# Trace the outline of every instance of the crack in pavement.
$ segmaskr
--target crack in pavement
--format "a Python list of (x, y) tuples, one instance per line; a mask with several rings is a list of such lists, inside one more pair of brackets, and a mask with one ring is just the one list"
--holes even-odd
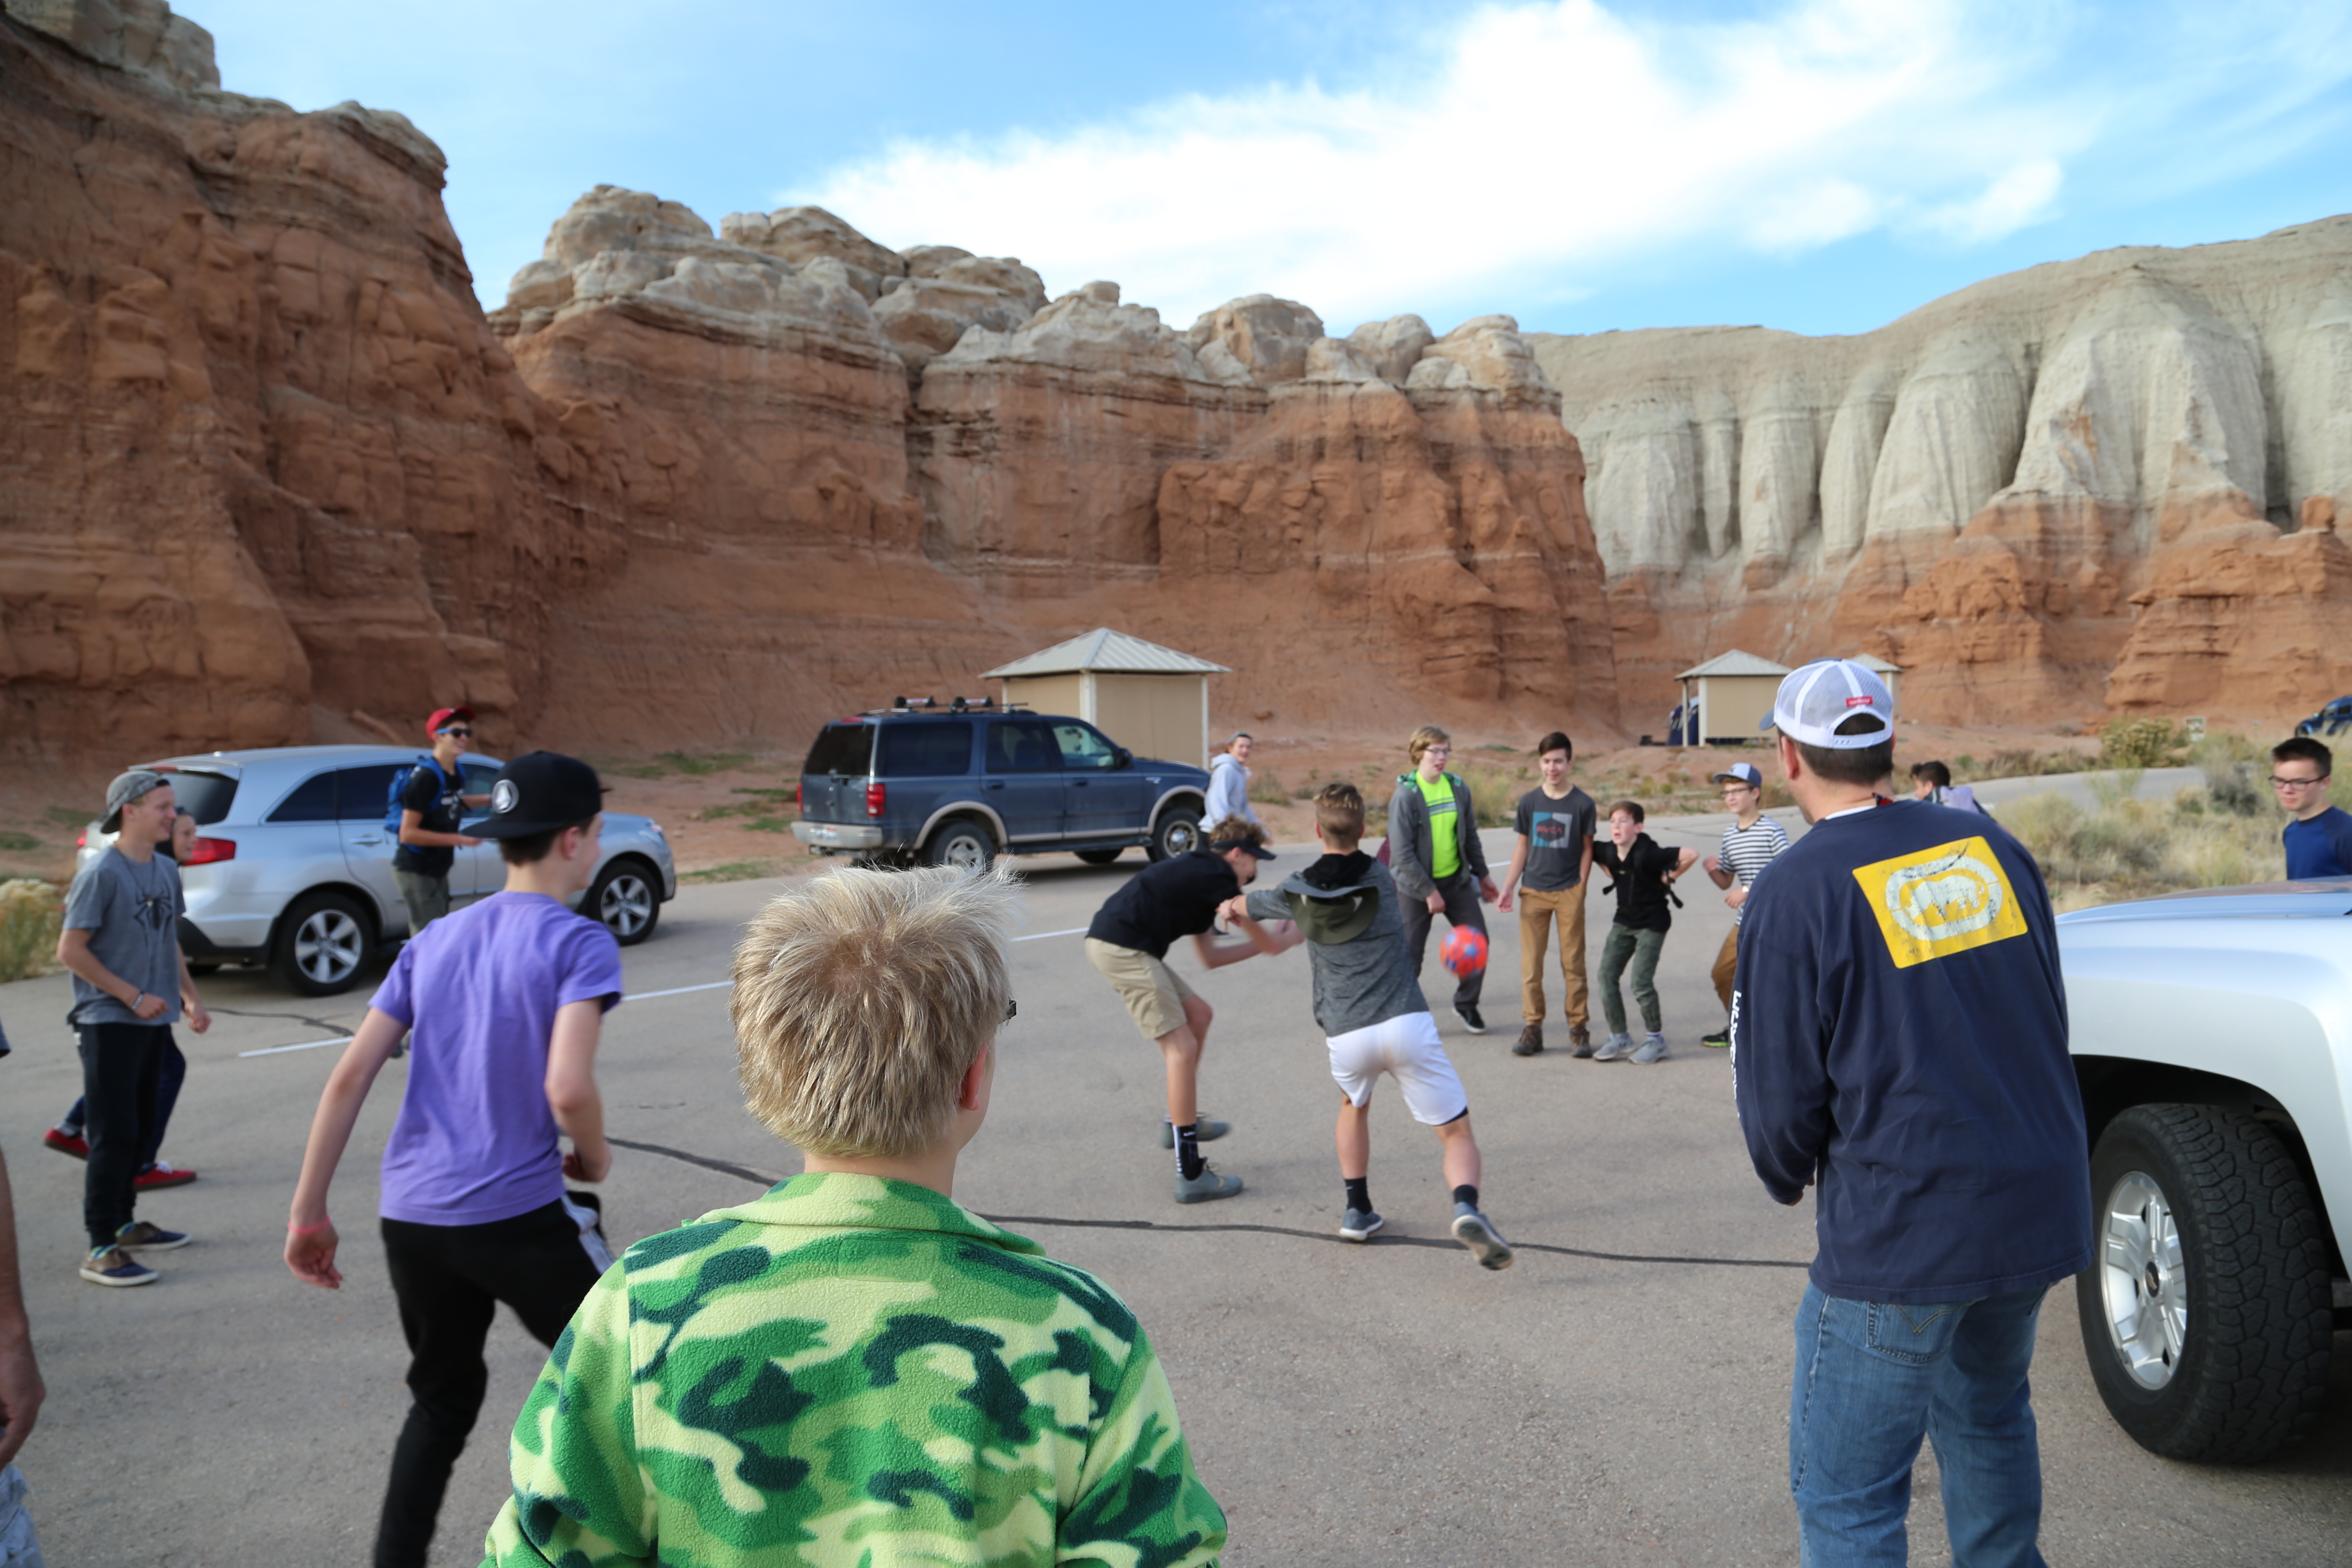
[(347, 1036), (354, 1032), (335, 1023), (308, 1016), (278, 1012), (260, 1012), (214, 1005), (207, 1008), (208, 1013), (244, 1018), (281, 1019), (302, 1022), (319, 1029), (338, 1032)]

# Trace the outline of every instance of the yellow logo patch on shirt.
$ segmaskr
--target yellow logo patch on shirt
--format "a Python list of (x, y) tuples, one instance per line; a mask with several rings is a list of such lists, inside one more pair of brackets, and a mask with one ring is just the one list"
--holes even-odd
[(1984, 837), (1977, 837), (1855, 868), (1853, 875), (1870, 901), (1895, 965), (1901, 969), (2027, 933), (2027, 928), (2013, 891), (1994, 853)]

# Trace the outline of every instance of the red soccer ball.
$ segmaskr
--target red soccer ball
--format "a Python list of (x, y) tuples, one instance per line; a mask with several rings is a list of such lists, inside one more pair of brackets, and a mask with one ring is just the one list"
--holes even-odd
[(1444, 968), (1459, 977), (1482, 973), (1486, 966), (1488, 944), (1485, 934), (1474, 928), (1455, 927), (1449, 931), (1441, 947), (1441, 959)]

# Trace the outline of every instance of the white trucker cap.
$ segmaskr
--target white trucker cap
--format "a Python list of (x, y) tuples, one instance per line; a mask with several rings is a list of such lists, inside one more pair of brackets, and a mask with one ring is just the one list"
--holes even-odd
[[(1849, 659), (1826, 659), (1811, 662), (1790, 673), (1779, 686), (1771, 714), (1759, 729), (1775, 728), (1799, 743), (1833, 750), (1858, 750), (1876, 745), (1894, 738), (1894, 697), (1881, 678), (1864, 666)], [(1853, 733), (1836, 734), (1837, 727), (1858, 713), (1879, 721)]]

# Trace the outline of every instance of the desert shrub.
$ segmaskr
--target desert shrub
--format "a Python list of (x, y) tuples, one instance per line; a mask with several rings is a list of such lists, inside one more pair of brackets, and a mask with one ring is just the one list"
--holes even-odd
[(1283, 784), (1278, 773), (1270, 769), (1254, 770), (1247, 793), (1248, 799), (1260, 804), (1286, 805), (1295, 798), (1295, 793)]
[(59, 889), (47, 882), (30, 879), (16, 879), (0, 884), (0, 983), (30, 977), (54, 969), (54, 953), (62, 927), (63, 901)]
[(2168, 719), (2118, 717), (2109, 721), (2101, 732), (2101, 762), (2109, 768), (2144, 768), (2177, 765), (2189, 748), (2190, 739), (2183, 728)]
[(2069, 751), (2042, 752), (2015, 747), (1992, 753), (1984, 762), (1980, 769), (1965, 769), (1955, 763), (1956, 782), (1968, 782), (1971, 779), (1996, 779), (2037, 776), (2084, 771), (2089, 759), (2083, 754)]
[(2074, 908), (2189, 889), (2238, 885), (2275, 878), (2280, 870), (2278, 836), (2284, 815), (2266, 804), (2249, 814), (2221, 804), (2207, 786), (2187, 785), (2168, 801), (2137, 799), (2138, 774), (2128, 772), (2092, 780), (2093, 804), (2088, 810), (2055, 792), (2024, 797), (2004, 806), (2000, 819), (2040, 864), (2059, 908)]
[(2243, 816), (2258, 816), (2272, 800), (2266, 778), (2270, 767), (2265, 747), (2234, 732), (2213, 731), (2197, 741), (2189, 750), (2189, 762), (2200, 769), (2205, 782), (2205, 799), (2200, 805), (2217, 812)]

